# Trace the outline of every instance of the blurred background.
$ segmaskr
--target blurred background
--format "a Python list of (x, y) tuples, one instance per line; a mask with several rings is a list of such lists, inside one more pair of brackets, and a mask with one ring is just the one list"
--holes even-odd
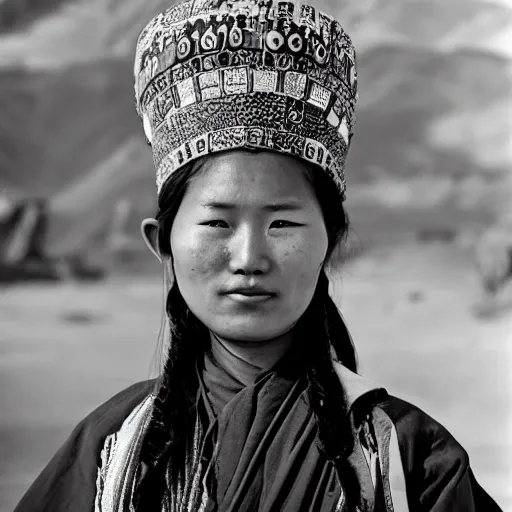
[[(359, 351), (362, 374), (387, 386), (389, 391), (423, 408), (448, 428), (468, 451), (477, 478), (504, 510), (512, 511), (511, 431), (512, 269), (512, 0), (316, 0), (316, 4), (342, 22), (358, 49), (360, 94), (356, 131), (349, 158), (347, 208), (352, 221), (348, 257), (332, 289)], [(132, 67), (135, 39), (146, 22), (173, 0), (0, 0), (0, 512), (10, 511), (77, 422), (116, 391), (154, 374), (154, 353), (163, 310), (162, 275), (139, 236), (140, 220), (156, 212), (156, 192), (152, 157), (134, 108)]]

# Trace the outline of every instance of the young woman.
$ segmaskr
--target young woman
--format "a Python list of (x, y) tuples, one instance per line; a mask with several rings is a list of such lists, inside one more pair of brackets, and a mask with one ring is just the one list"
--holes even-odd
[(20, 503), (15, 512), (54, 511), (216, 511), (223, 512), (446, 511), (495, 511), (500, 509), (474, 479), (466, 452), (441, 425), (413, 405), (388, 395), (386, 391), (357, 375), (355, 350), (340, 313), (330, 297), (328, 275), (347, 232), (348, 220), (342, 203), (345, 196), (344, 163), (353, 127), (356, 95), (355, 56), (351, 41), (337, 22), (310, 6), (267, 0), (234, 1), (192, 0), (176, 5), (153, 20), (139, 37), (135, 69), (137, 108), (153, 151), (157, 171), (158, 215), (141, 226), (147, 245), (163, 264), (166, 290), (167, 336), (163, 347), (164, 365), (159, 379), (134, 385), (111, 399), (81, 422)]

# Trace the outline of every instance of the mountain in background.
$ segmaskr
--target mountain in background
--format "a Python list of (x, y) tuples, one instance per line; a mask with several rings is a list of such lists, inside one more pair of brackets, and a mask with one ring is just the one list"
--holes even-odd
[[(507, 191), (503, 186), (512, 164), (510, 93), (512, 89), (512, 50), (502, 40), (512, 27), (512, 8), (481, 0), (357, 0), (326, 0), (315, 3), (341, 20), (358, 48), (360, 95), (356, 131), (348, 163), (349, 204), (356, 208), (370, 204), (390, 209), (404, 208), (443, 212), (441, 205), (450, 205), (450, 215), (489, 212), (507, 200)], [(2, 0), (0, 6), (0, 91), (0, 184), (14, 195), (44, 195), (51, 198), (59, 228), (53, 230), (53, 245), (67, 248), (81, 243), (75, 232), (84, 232), (82, 243), (106, 220), (117, 197), (132, 197), (142, 212), (155, 209), (154, 173), (150, 149), (143, 142), (141, 125), (134, 111), (132, 76), (133, 52), (136, 38), (146, 21), (170, 4), (159, 0), (53, 0), (49, 2)], [(116, 187), (99, 186), (102, 173), (115, 178)], [(81, 207), (76, 209), (68, 198), (76, 197), (80, 189)]]

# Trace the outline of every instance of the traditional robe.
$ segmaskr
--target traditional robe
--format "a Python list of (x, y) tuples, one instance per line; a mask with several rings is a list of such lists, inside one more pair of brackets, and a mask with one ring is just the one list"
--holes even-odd
[[(276, 371), (264, 372), (250, 385), (237, 381), (236, 371), (228, 380), (221, 376), (226, 368), (208, 368), (209, 364), (215, 365), (215, 358), (206, 359), (198, 397), (204, 404), (214, 427), (210, 431), (211, 440), (219, 441), (219, 453), (211, 458), (208, 469), (214, 483), (212, 497), (222, 511), (335, 510), (341, 490), (331, 464), (320, 455), (314, 441), (316, 430), (304, 393), (306, 384), (294, 368), (283, 365)], [(366, 511), (496, 512), (501, 510), (475, 480), (466, 452), (442, 426), (418, 408), (399, 399), (381, 393), (378, 404), (373, 399), (378, 388), (336, 363), (335, 368), (347, 392), (357, 442), (350, 460), (358, 476), (362, 496), (360, 509)], [(106, 499), (98, 500), (99, 468), (108, 486), (117, 480), (108, 476), (119, 464), (123, 464), (140, 416), (142, 424), (151, 406), (154, 381), (132, 385), (97, 409), (81, 422), (22, 499), (14, 512), (109, 512), (129, 509), (119, 507), (116, 498), (124, 484), (107, 490)], [(214, 383), (219, 377), (225, 388), (215, 387)]]

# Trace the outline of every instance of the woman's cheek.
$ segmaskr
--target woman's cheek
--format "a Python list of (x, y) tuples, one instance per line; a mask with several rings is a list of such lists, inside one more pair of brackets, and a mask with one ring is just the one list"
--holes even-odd
[(285, 240), (281, 249), (281, 258), (287, 265), (298, 266), (307, 273), (312, 270), (316, 270), (323, 262), (327, 248), (327, 238), (317, 236), (309, 230), (302, 233), (298, 236)]
[(178, 249), (180, 256), (180, 267), (188, 273), (192, 279), (201, 279), (210, 274), (216, 273), (223, 267), (225, 260), (225, 251), (223, 245), (211, 237), (206, 235), (200, 231), (192, 230), (186, 239), (186, 243), (180, 243)]

